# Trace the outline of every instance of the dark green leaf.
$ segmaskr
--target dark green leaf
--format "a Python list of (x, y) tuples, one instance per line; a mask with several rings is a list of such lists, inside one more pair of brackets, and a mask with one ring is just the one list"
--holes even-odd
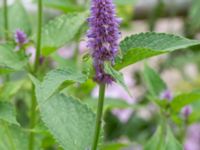
[(169, 34), (161, 33), (156, 33), (151, 32), (147, 33), (142, 33), (134, 35), (127, 37), (120, 43), (120, 47), (122, 52), (122, 58), (118, 57), (116, 59), (116, 63), (115, 68), (119, 70), (127, 66), (150, 57), (166, 53), (171, 52), (175, 50), (181, 49), (200, 44), (200, 41), (187, 39), (182, 37)]
[(51, 97), (46, 101), (45, 103), (43, 99), (37, 99), (39, 104), (42, 117), (42, 119), (45, 123), (48, 128), (55, 138), (61, 145), (65, 150), (81, 150), (81, 149), (85, 150), (90, 148), (92, 143), (92, 140), (94, 132), (95, 120), (95, 116), (91, 110), (85, 105), (80, 103), (79, 100), (75, 99), (76, 98), (69, 97), (62, 95), (55, 95)]
[[(86, 81), (87, 77), (83, 74), (80, 71), (69, 68), (64, 68), (66, 69), (56, 69), (49, 72), (45, 77), (43, 82), (41, 83), (35, 83), (39, 90), (38, 89), (37, 96), (41, 99), (47, 99), (55, 93), (62, 85), (65, 87), (70, 84), (77, 82), (82, 83)], [(32, 80), (34, 80), (34, 78), (32, 75)]]

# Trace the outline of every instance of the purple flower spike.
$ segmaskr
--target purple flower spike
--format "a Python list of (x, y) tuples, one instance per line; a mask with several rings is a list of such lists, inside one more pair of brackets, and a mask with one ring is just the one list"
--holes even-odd
[(24, 44), (28, 43), (28, 39), (26, 34), (22, 31), (19, 29), (17, 29), (14, 35), (15, 39), (15, 41), (17, 44), (20, 49)]
[(93, 79), (99, 83), (104, 83), (109, 84), (113, 82), (114, 80), (111, 76), (105, 73), (104, 68), (104, 63), (105, 61), (109, 61), (113, 64), (114, 63), (114, 59), (117, 53), (118, 49), (118, 40), (120, 36), (119, 29), (120, 19), (117, 18), (115, 12), (115, 7), (111, 0), (92, 0), (91, 13), (90, 18), (89, 16), (88, 21), (90, 28), (87, 34), (88, 40), (88, 46), (92, 53), (93, 60), (96, 73), (95, 78)]
[(171, 91), (167, 89), (168, 90), (163, 91), (160, 95), (161, 100), (162, 99), (165, 99), (171, 101), (173, 98), (172, 92)]
[(190, 105), (186, 105), (188, 106), (183, 107), (181, 111), (182, 116), (186, 119), (188, 118), (188, 117), (192, 112), (192, 107)]

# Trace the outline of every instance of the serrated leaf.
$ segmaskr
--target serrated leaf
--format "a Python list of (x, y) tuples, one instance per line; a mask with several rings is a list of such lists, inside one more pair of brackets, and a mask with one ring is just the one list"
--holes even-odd
[(24, 57), (19, 56), (15, 51), (14, 53), (14, 48), (12, 46), (8, 45), (0, 45), (0, 71), (2, 67), (3, 68), (4, 68), (12, 70), (19, 70), (23, 68), (26, 64), (27, 63), (27, 59)]
[(7, 122), (12, 124), (19, 125), (17, 121), (16, 122), (16, 117), (15, 113), (14, 108), (10, 103), (4, 102), (0, 102), (0, 120), (2, 120), (7, 121)]
[[(47, 74), (44, 79), (43, 82), (39, 83), (38, 81), (35, 81), (35, 83), (39, 90), (37, 92), (36, 90), (36, 95), (37, 95), (39, 99), (47, 99), (51, 96), (64, 84), (65, 88), (68, 84), (69, 85), (76, 82), (81, 83), (85, 82), (87, 78), (88, 77), (80, 72), (80, 71), (69, 68), (63, 68), (61, 69), (57, 69), (53, 70), (48, 73)], [(32, 81), (35, 80), (32, 76)]]
[(127, 66), (135, 63), (144, 59), (154, 56), (174, 51), (175, 50), (181, 49), (200, 44), (200, 41), (187, 39), (187, 38), (182, 37), (169, 34), (161, 33), (148, 32), (146, 33), (142, 33), (130, 36), (131, 37), (126, 37), (122, 42), (121, 40), (120, 46), (122, 54), (122, 58), (118, 57), (116, 59), (116, 63), (115, 68), (119, 70)]
[[(26, 34), (30, 34), (31, 30), (30, 22), (29, 17), (27, 13), (22, 4), (18, 1), (16, 2), (10, 6), (8, 8), (8, 18), (9, 30), (11, 33), (10, 32), (11, 37), (12, 35), (15, 31), (16, 29), (20, 29), (24, 31)], [(1, 8), (0, 17), (0, 37), (3, 37), (5, 31), (3, 27), (4, 27), (3, 11)], [(16, 16), (18, 17), (15, 17)]]
[(147, 65), (145, 65), (144, 68), (144, 70), (142, 74), (143, 74), (145, 83), (149, 92), (153, 97), (157, 97), (158, 98), (161, 93), (162, 92), (167, 89), (167, 87), (164, 81), (160, 78), (159, 74)]
[(162, 132), (162, 128), (160, 127), (158, 127), (155, 133), (147, 143), (144, 147), (144, 150), (165, 150), (163, 146), (164, 142), (163, 134)]
[(43, 99), (37, 99), (39, 104), (42, 117), (42, 119), (45, 123), (48, 128), (55, 138), (61, 145), (65, 150), (86, 150), (90, 148), (92, 143), (92, 140), (94, 132), (95, 120), (95, 116), (92, 111), (88, 109), (86, 105), (80, 103), (77, 99), (59, 94), (61, 95), (55, 95), (51, 97), (44, 103)]
[(14, 125), (10, 125), (5, 122), (0, 122), (0, 149), (3, 150), (27, 150), (28, 148), (28, 135), (19, 127)]
[(173, 99), (171, 103), (171, 107), (174, 112), (180, 112), (181, 108), (184, 106), (200, 100), (200, 94), (198, 93), (187, 93), (185, 94), (181, 94), (177, 96)]
[(53, 52), (59, 48), (63, 46), (68, 42), (70, 42), (75, 36), (78, 32), (81, 27), (85, 21), (87, 17), (88, 13), (87, 12), (84, 12), (80, 13), (71, 13), (64, 15), (58, 17), (52, 20), (46, 25), (43, 27), (42, 32), (42, 46), (41, 44), (42, 49), (42, 53), (43, 55), (47, 55)]
[(35, 85), (36, 87), (36, 95), (40, 110), (41, 111), (42, 119), (54, 137), (64, 149), (69, 150), (74, 150), (81, 149), (85, 150), (91, 147), (94, 130), (95, 122), (95, 116), (92, 111), (85, 105), (79, 102), (79, 100), (72, 97), (66, 96), (62, 94), (55, 93), (55, 90), (60, 86), (61, 82), (67, 81), (80, 82), (86, 79), (79, 73), (75, 73), (71, 74), (71, 70), (69, 69), (63, 70), (57, 69), (49, 73), (44, 81), (41, 83), (35, 78), (31, 75), (30, 77)]

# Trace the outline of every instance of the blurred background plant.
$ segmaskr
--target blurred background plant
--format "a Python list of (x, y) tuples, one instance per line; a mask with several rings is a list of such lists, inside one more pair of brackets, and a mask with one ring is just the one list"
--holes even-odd
[[(200, 75), (199, 71), (200, 67), (200, 46), (194, 46), (187, 50), (182, 50), (148, 59), (144, 62), (140, 62), (121, 70), (124, 75), (125, 83), (128, 88), (128, 92), (118, 85), (114, 83), (108, 87), (106, 94), (104, 125), (104, 143), (100, 150), (161, 150), (162, 145), (158, 143), (164, 143), (169, 139), (173, 140), (171, 147), (167, 147), (163, 149), (179, 150), (180, 146), (177, 141), (181, 142), (184, 146), (184, 150), (200, 150), (200, 108), (200, 94), (198, 94), (200, 85)], [(31, 130), (28, 128), (30, 120), (31, 83), (25, 71), (21, 71), (22, 66), (28, 61), (31, 63), (25, 67), (31, 70), (35, 56), (36, 46), (35, 40), (36, 36), (37, 11), (36, 0), (8, 0), (8, 32), (4, 28), (4, 16), (3, 1), (1, 1), (0, 18), (0, 43), (4, 43), (6, 39), (10, 45), (10, 49), (14, 49), (19, 45), (15, 39), (16, 31), (21, 30), (28, 40), (23, 44), (22, 51), (16, 51), (19, 55), (20, 64), (15, 64), (13, 59), (15, 54), (10, 54), (0, 55), (0, 140), (0, 150), (9, 150), (13, 148), (13, 144), (5, 146), (5, 143), (14, 143), (16, 150), (28, 149), (23, 143), (28, 143), (27, 135), (20, 132), (19, 124), (24, 127), (25, 133), (32, 132), (36, 134), (36, 149), (55, 150), (62, 149), (46, 128), (38, 115), (37, 122), (37, 126)], [(52, 19), (57, 19), (57, 23), (54, 27), (58, 26), (64, 16), (57, 18), (59, 16), (65, 14), (73, 15), (78, 13), (82, 14), (74, 18), (77, 20), (76, 24), (67, 23), (59, 28), (55, 34), (43, 32), (43, 47), (38, 76), (41, 80), (46, 73), (55, 68), (68, 66), (81, 69), (87, 73), (92, 70), (87, 63), (91, 61), (88, 55), (88, 51), (85, 39), (85, 34), (88, 27), (85, 21), (87, 17), (89, 6), (89, 0), (43, 0), (44, 7), (43, 24), (47, 29)], [(117, 12), (123, 21), (121, 27), (122, 39), (126, 36), (135, 33), (150, 31), (173, 33), (196, 39), (200, 39), (200, 0), (113, 0), (117, 7)], [(75, 97), (82, 99), (88, 106), (94, 110), (96, 109), (97, 89), (96, 83), (89, 79), (83, 84), (77, 84), (63, 89), (63, 93), (67, 93)], [(72, 32), (68, 33), (64, 32), (66, 28), (71, 28)], [(61, 44), (63, 48), (57, 48), (57, 43)], [(0, 52), (5, 50), (0, 45)], [(6, 59), (7, 64), (3, 64)], [(47, 43), (51, 43), (50, 47)]]

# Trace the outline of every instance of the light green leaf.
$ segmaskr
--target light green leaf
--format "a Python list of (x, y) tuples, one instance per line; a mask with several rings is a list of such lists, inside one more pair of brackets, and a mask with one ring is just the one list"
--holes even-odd
[(71, 13), (64, 15), (58, 17), (52, 20), (46, 25), (43, 27), (42, 32), (42, 53), (43, 55), (47, 55), (53, 52), (59, 48), (63, 46), (68, 42), (70, 42), (75, 36), (84, 23), (88, 15), (88, 13), (87, 12), (83, 12), (81, 13)]
[(10, 103), (4, 102), (0, 102), (0, 120), (2, 120), (7, 121), (7, 122), (12, 124), (19, 125), (17, 121), (16, 120), (16, 115), (14, 109), (14, 108)]
[(138, 0), (114, 0), (114, 3), (118, 5), (132, 5), (132, 8), (133, 6), (136, 2)]
[(143, 74), (145, 83), (147, 87), (147, 88), (151, 95), (158, 98), (161, 93), (162, 92), (167, 89), (167, 87), (164, 81), (160, 78), (159, 74), (147, 65), (145, 65), (144, 70), (142, 74)]
[(20, 89), (24, 83), (24, 81), (22, 80), (18, 80), (20, 81), (16, 81), (8, 82), (3, 84), (1, 88), (0, 86), (0, 99), (7, 101), (9, 101), (13, 98), (11, 97), (14, 96)]
[[(16, 29), (20, 29), (24, 31), (26, 34), (30, 34), (31, 30), (31, 27), (29, 17), (27, 13), (22, 4), (18, 1), (16, 2), (12, 5), (8, 7), (8, 17), (9, 27), (9, 31), (12, 32), (11, 34), (10, 32), (10, 36), (13, 36), (13, 33), (14, 33)], [(5, 33), (4, 26), (3, 11), (1, 8), (0, 13), (0, 37), (4, 36), (4, 31)]]
[(6, 122), (0, 121), (0, 149), (3, 150), (28, 150), (28, 136), (20, 127), (13, 125), (7, 124)]
[[(43, 82), (40, 83), (38, 81), (34, 81), (39, 83), (36, 83), (35, 83), (39, 90), (36, 93), (39, 99), (47, 99), (51, 96), (60, 88), (62, 88), (62, 86), (66, 87), (66, 86), (76, 82), (81, 83), (85, 82), (87, 78), (87, 76), (83, 74), (79, 71), (74, 69), (68, 68), (58, 69), (53, 70), (48, 73), (47, 74), (44, 79)], [(32, 78), (31, 76), (32, 80), (34, 80), (33, 77)]]
[(190, 10), (189, 9), (189, 14), (188, 23), (191, 30), (188, 31), (194, 31), (192, 32), (199, 31), (200, 29), (200, 23), (199, 19), (200, 9), (200, 1), (198, 0), (192, 0), (192, 4)]
[(121, 72), (117, 71), (108, 64), (107, 65), (106, 63), (105, 68), (106, 73), (110, 74), (116, 81), (119, 85), (121, 85), (124, 89), (129, 95), (130, 96), (132, 97), (130, 92), (126, 84), (125, 83), (123, 76), (123, 74)]
[(200, 44), (200, 41), (187, 39), (182, 37), (169, 34), (161, 33), (147, 32), (149, 33), (142, 33), (134, 35), (127, 37), (120, 43), (120, 47), (122, 52), (122, 58), (118, 57), (116, 59), (116, 63), (115, 68), (119, 70), (127, 66), (150, 57), (166, 53), (171, 52), (175, 50), (181, 49)]
[(43, 99), (37, 99), (39, 104), (41, 113), (42, 119), (48, 128), (55, 138), (61, 145), (65, 150), (86, 150), (90, 148), (92, 143), (92, 140), (94, 132), (95, 120), (95, 116), (91, 110), (85, 105), (80, 103), (77, 99), (70, 97), (62, 95), (55, 95), (51, 97), (45, 102), (45, 104)]
[(162, 128), (160, 127), (158, 127), (155, 133), (147, 143), (144, 147), (144, 150), (165, 150), (163, 146), (164, 142), (164, 136), (163, 138)]
[(108, 143), (101, 146), (103, 147), (100, 147), (100, 150), (122, 150), (122, 148), (124, 148), (128, 146), (128, 144), (116, 143)]
[(19, 56), (18, 53), (14, 52), (14, 48), (12, 46), (8, 45), (0, 45), (0, 71), (1, 69), (1, 68), (5, 68), (11, 70), (19, 70), (23, 68), (27, 62), (27, 59), (24, 57)]
[(183, 148), (181, 144), (180, 144), (178, 140), (177, 142), (177, 140), (174, 136), (170, 128), (168, 127), (167, 131), (166, 142), (166, 146), (165, 150), (183, 150)]
[(198, 93), (187, 93), (185, 94), (181, 94), (177, 96), (173, 99), (171, 103), (171, 107), (174, 112), (180, 112), (181, 108), (184, 106), (200, 100), (200, 94)]
[(63, 0), (55, 0), (57, 1), (53, 0), (43, 0), (43, 3), (45, 6), (53, 8), (58, 9), (67, 13), (68, 12), (80, 11), (83, 10), (83, 7), (79, 5), (73, 3), (69, 1)]

